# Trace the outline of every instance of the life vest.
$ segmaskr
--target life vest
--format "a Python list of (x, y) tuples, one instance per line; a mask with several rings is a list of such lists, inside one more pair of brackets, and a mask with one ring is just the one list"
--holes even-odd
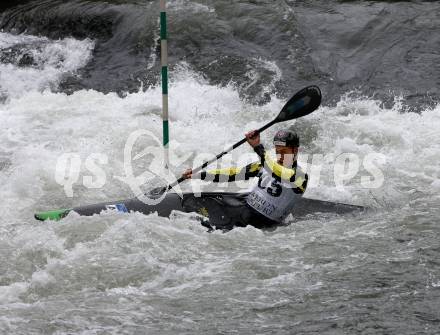
[[(298, 197), (301, 197), (304, 190), (298, 190), (297, 185), (289, 180), (281, 178), (268, 169), (262, 168), (258, 176), (259, 180), (250, 193), (247, 198), (247, 204), (251, 207), (271, 220), (279, 222), (283, 221), (292, 210)], [(295, 179), (305, 179), (305, 175), (300, 168), (296, 168)]]

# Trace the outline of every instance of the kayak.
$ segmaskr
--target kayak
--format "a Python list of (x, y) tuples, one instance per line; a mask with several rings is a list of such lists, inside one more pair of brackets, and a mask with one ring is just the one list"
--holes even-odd
[[(131, 212), (138, 212), (149, 214), (156, 212), (159, 216), (168, 217), (174, 210), (186, 213), (198, 213), (201, 223), (207, 227), (219, 229), (231, 229), (235, 226), (244, 226), (250, 224), (256, 226), (267, 223), (272, 225), (277, 223), (268, 219), (247, 206), (246, 201), (247, 193), (218, 193), (213, 192), (200, 194), (186, 193), (182, 197), (174, 193), (167, 193), (162, 200), (155, 205), (148, 205), (136, 198), (125, 200), (78, 207), (70, 209), (64, 209), (34, 214), (37, 220), (60, 220), (72, 212), (85, 216), (92, 216), (106, 210), (113, 210), (126, 213)], [(318, 86), (308, 86), (295, 94), (284, 106), (276, 118), (257, 130), (258, 134), (275, 124), (303, 117), (313, 112), (320, 106), (322, 97)], [(299, 218), (308, 214), (322, 212), (342, 213), (360, 211), (362, 207), (301, 198), (291, 213), (294, 218)], [(212, 163), (246, 142), (248, 138), (244, 138), (213, 158), (192, 170), (193, 174), (202, 170)], [(167, 191), (187, 179), (183, 176), (163, 189)]]
[[(35, 218), (40, 221), (51, 220), (58, 221), (65, 217), (71, 212), (75, 212), (82, 216), (90, 216), (99, 214), (103, 211), (112, 210), (123, 213), (138, 212), (148, 215), (149, 214), (156, 213), (160, 216), (168, 218), (173, 211), (178, 211), (186, 213), (197, 213), (199, 218), (206, 218), (201, 220), (203, 225), (223, 229), (229, 229), (233, 227), (239, 218), (242, 210), (246, 203), (247, 193), (206, 192), (198, 195), (191, 193), (184, 193), (181, 198), (177, 193), (168, 193), (161, 202), (155, 205), (148, 205), (136, 198), (77, 207), (70, 209), (65, 209), (43, 212), (35, 214)], [(363, 211), (365, 207), (340, 203), (319, 200), (301, 197), (298, 200), (291, 212), (293, 219), (297, 220), (312, 214), (330, 213), (339, 214), (343, 214)]]

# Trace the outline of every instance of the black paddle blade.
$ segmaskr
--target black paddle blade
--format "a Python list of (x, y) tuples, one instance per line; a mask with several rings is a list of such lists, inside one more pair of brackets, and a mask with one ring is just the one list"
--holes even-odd
[(298, 118), (309, 114), (316, 110), (320, 106), (321, 102), (321, 93), (320, 89), (316, 86), (310, 86), (303, 89), (294, 95), (285, 105), (276, 119), (275, 122), (281, 122), (290, 120)]

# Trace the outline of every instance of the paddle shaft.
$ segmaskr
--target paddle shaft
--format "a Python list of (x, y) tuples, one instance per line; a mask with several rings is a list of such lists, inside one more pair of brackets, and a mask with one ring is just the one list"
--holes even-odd
[[(292, 120), (309, 114), (318, 108), (321, 102), (321, 90), (316, 86), (309, 86), (296, 93), (284, 106), (281, 111), (275, 119), (257, 130), (259, 134), (276, 123)], [(192, 170), (193, 174), (199, 172), (210, 164), (219, 159), (223, 156), (246, 142), (246, 138), (244, 138), (226, 150), (222, 152), (212, 159), (205, 162), (200, 166)], [(187, 179), (183, 176), (162, 190), (169, 190), (185, 180)]]
[[(239, 141), (227, 149), (216, 156), (209, 160), (204, 162), (203, 164), (196, 168), (192, 170), (193, 175), (194, 174), (199, 172), (205, 168), (209, 165), (222, 157), (233, 150), (240, 146), (248, 140), (244, 137), (243, 139)], [(258, 133), (260, 133), (272, 126), (274, 124), (278, 122), (277, 118), (257, 130)], [(183, 177), (180, 177), (179, 179), (172, 183), (173, 184), (168, 185), (167, 190), (171, 189), (185, 180), (187, 179)]]

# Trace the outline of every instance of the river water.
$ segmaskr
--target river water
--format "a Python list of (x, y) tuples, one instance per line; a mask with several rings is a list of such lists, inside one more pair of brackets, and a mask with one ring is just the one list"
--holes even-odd
[[(336, 158), (320, 162), (321, 173), (312, 179), (305, 197), (369, 206), (373, 209), (361, 214), (312, 216), (268, 232), (249, 227), (209, 233), (194, 218), (177, 213), (170, 218), (109, 212), (91, 218), (71, 215), (59, 222), (36, 222), (34, 212), (135, 196), (124, 178), (124, 148), (131, 134), (142, 129), (161, 139), (161, 98), (158, 44), (158, 1), (36, 1), (2, 1), (0, 9), (0, 334), (436, 334), (440, 331), (440, 251), (438, 218), (440, 214), (440, 112), (439, 97), (440, 63), (439, 2), (333, 1), (199, 1), (181, 0), (169, 1), (170, 95), (171, 155), (174, 171), (183, 171), (199, 153), (216, 153), (242, 137), (244, 132), (270, 122), (290, 96), (305, 85), (318, 84), (323, 92), (323, 106), (311, 115), (291, 123), (302, 137), (300, 163), (316, 165), (312, 157), (354, 155), (360, 159), (358, 174), (341, 185), (335, 182)], [(58, 174), (60, 158), (68, 153), (80, 162), (70, 198)], [(362, 163), (368, 154), (383, 157), (377, 164), (383, 176), (383, 184), (367, 189), (361, 179), (370, 175)], [(91, 168), (87, 160), (97, 156), (106, 181), (96, 188), (86, 187)], [(244, 146), (224, 159), (223, 166), (232, 164), (251, 151)], [(148, 155), (135, 162), (137, 175), (154, 163)], [(263, 133), (262, 141), (271, 149), (270, 139), (281, 124)], [(136, 153), (155, 142), (144, 137), (135, 148)], [(205, 191), (217, 186), (197, 184)]]

